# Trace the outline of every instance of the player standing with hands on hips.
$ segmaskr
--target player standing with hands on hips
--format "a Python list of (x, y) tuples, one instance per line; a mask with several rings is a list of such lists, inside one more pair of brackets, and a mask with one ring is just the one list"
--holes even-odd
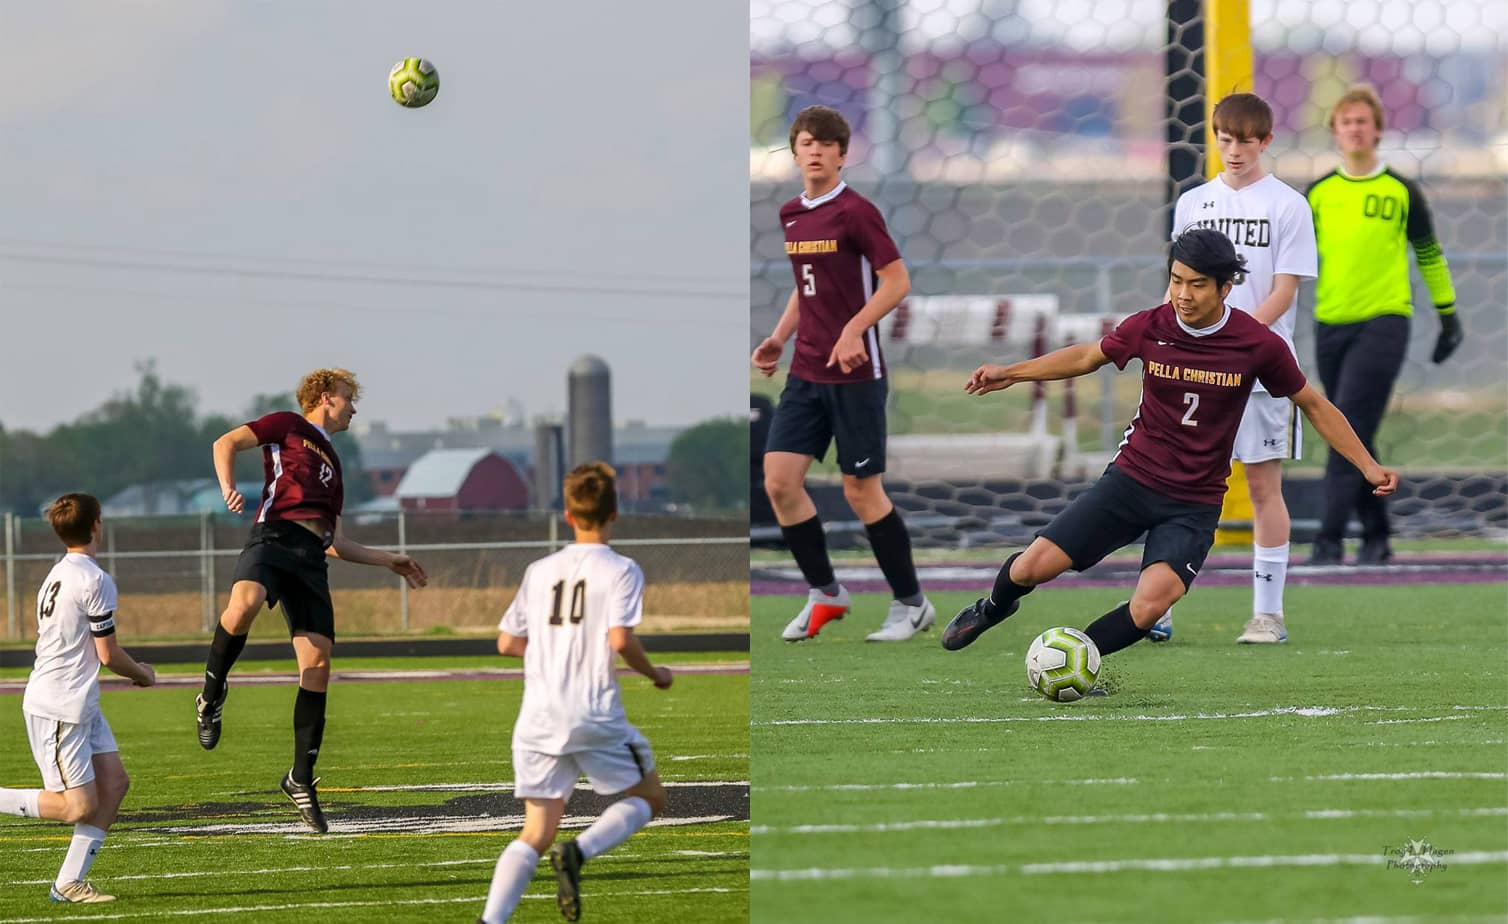
[(803, 182), (804, 194), (782, 205), (780, 216), (796, 285), (772, 334), (756, 347), (751, 362), (766, 377), (774, 374), (788, 338), (797, 336), (793, 361), (771, 425), (764, 458), (765, 487), (785, 540), (810, 588), (807, 603), (782, 633), (787, 642), (814, 638), (828, 621), (842, 618), (850, 609), (849, 593), (835, 578), (818, 512), (803, 483), (810, 467), (835, 440), (845, 499), (863, 524), (878, 564), (895, 597), (880, 628), (866, 636), (868, 641), (901, 641), (932, 627), (936, 612), (919, 587), (907, 528), (884, 489), (881, 476), (885, 468), (887, 373), (876, 326), (910, 291), (909, 275), (878, 209), (841, 180), (851, 133), (844, 116), (825, 106), (802, 109), (791, 126), (789, 140)]

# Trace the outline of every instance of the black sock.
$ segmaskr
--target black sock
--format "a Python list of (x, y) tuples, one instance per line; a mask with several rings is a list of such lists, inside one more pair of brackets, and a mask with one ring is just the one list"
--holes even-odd
[(1102, 657), (1123, 649), (1146, 637), (1149, 630), (1138, 627), (1132, 619), (1129, 603), (1125, 603), (1101, 617), (1085, 629), (1085, 633), (1093, 640)]
[(206, 663), (204, 684), (202, 694), (206, 702), (215, 702), (223, 695), (228, 673), (242, 652), (247, 642), (247, 635), (233, 635), (217, 622), (215, 633)]
[(891, 511), (879, 520), (865, 526), (876, 560), (890, 587), (894, 598), (910, 606), (921, 605), (922, 598), (913, 558), (908, 531), (896, 508), (892, 507)]
[(780, 528), (784, 539), (809, 586), (820, 589), (830, 594), (836, 592), (836, 581), (828, 554), (825, 537), (819, 517), (814, 516), (808, 520)]
[(312, 782), (314, 765), (317, 759), (324, 729), (327, 694), (299, 687), (294, 709), (294, 724), (295, 750), (292, 774), (294, 781), (305, 784)]
[(1035, 587), (1016, 584), (1010, 577), (1010, 565), (1023, 553), (1019, 552), (1009, 557), (999, 570), (990, 595), (986, 598), (984, 606), (986, 614), (993, 617), (1009, 611), (1011, 603), (1030, 593)]

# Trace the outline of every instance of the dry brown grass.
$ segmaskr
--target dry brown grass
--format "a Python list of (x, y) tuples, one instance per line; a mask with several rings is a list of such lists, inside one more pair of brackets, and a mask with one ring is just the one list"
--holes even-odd
[[(747, 582), (669, 582), (646, 585), (644, 621), (638, 630), (642, 634), (696, 631), (734, 632), (748, 629), (749, 607)], [(431, 587), (409, 592), (410, 634), (492, 634), (517, 587)], [(121, 593), (117, 618), (124, 641), (161, 637), (202, 635), (202, 603), (199, 593), (139, 594)], [(395, 589), (333, 590), (338, 632), (343, 636), (402, 634), (399, 590)], [(253, 628), (253, 637), (271, 641), (286, 634), (280, 614), (262, 614)], [(217, 595), (210, 619), (215, 620), (228, 599), (226, 593)]]

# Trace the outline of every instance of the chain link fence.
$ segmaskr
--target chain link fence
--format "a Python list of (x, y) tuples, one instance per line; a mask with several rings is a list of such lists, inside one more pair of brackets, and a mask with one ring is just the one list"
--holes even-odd
[[(415, 591), (386, 569), (331, 561), (330, 580), (340, 636), (413, 633), (441, 635), (493, 632), (527, 565), (571, 541), (571, 529), (558, 518), (537, 514), (394, 514), (348, 517), (343, 527), (348, 537), (368, 546), (411, 553), (426, 568), (430, 585)], [(114, 577), (119, 591), (119, 621), (127, 640), (200, 636), (210, 632), (228, 598), (234, 567), (248, 530), (248, 520), (230, 514), (107, 520), (98, 551), (98, 562)], [(646, 579), (644, 632), (746, 630), (748, 622), (748, 537), (746, 520), (634, 516), (615, 523), (612, 545), (641, 564)], [(36, 636), (35, 593), (62, 550), (46, 519), (7, 515), (0, 527), (4, 533), (5, 641), (31, 640)], [(263, 616), (252, 632), (269, 638), (281, 629), (277, 620)]]

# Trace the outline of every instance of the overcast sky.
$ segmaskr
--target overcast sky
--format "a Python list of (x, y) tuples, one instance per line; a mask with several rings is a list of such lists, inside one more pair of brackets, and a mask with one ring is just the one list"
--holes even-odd
[[(615, 419), (675, 425), (744, 411), (747, 377), (747, 6), (706, 0), (548, 4), (367, 0), (325, 4), (175, 0), (0, 4), (0, 48), (12, 77), (0, 99), (0, 343), (0, 425), (41, 431), (82, 414), (136, 381), (135, 364), (154, 358), (164, 379), (196, 389), (201, 410), (239, 414), (256, 392), (291, 391), (303, 371), (340, 364), (358, 371), (366, 391), (359, 413), (398, 428), (419, 428), (516, 404), (532, 415), (564, 411), (567, 367), (584, 352), (602, 356), (613, 370)], [(386, 73), (404, 55), (429, 57), (441, 73), (441, 94), (426, 110), (405, 111), (387, 98)]]

